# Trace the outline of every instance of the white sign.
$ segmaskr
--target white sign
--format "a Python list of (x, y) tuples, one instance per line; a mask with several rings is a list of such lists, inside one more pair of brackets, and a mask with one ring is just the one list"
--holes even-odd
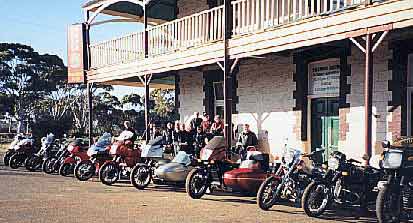
[(309, 64), (309, 95), (316, 97), (339, 97), (340, 79), (340, 63), (338, 59), (333, 60), (328, 60), (315, 62)]

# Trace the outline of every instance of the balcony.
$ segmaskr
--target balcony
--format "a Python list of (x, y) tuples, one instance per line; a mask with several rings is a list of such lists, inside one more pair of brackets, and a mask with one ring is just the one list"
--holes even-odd
[[(348, 38), (349, 34), (371, 28), (378, 30), (382, 28), (389, 29), (402, 28), (413, 25), (413, 0), (396, 0), (378, 1), (369, 6), (364, 6), (364, 0), (238, 0), (232, 2), (232, 37), (228, 42), (230, 58), (240, 58), (265, 54)], [(91, 69), (88, 74), (90, 82), (103, 82), (128, 78), (149, 73), (160, 73), (173, 70), (177, 70), (209, 64), (222, 60), (224, 53), (223, 41), (224, 29), (224, 6), (215, 8), (148, 28), (149, 53), (148, 58), (144, 58), (144, 32), (135, 33), (119, 38), (91, 45)]]

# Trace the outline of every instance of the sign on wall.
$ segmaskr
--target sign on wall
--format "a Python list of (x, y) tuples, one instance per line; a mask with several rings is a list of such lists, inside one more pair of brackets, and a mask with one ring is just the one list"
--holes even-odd
[(68, 31), (68, 83), (85, 83), (85, 72), (87, 69), (87, 50), (86, 41), (87, 37), (86, 26), (85, 24), (75, 24), (69, 26)]
[(340, 63), (339, 59), (329, 59), (321, 61), (314, 62), (309, 64), (309, 94), (313, 97), (339, 97), (340, 79)]

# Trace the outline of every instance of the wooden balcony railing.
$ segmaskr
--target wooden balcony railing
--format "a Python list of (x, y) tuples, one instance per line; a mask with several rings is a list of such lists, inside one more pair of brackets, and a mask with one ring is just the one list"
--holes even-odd
[[(364, 3), (365, 0), (237, 0), (232, 2), (233, 10), (233, 35), (236, 36), (248, 34), (311, 17), (330, 14)], [(211, 9), (179, 19), (156, 26), (148, 28), (149, 57), (153, 57), (193, 47), (201, 46), (216, 41), (223, 40), (224, 30), (223, 22), (224, 14), (224, 9), (222, 5)], [(91, 67), (94, 68), (136, 61), (144, 58), (144, 33), (140, 32), (116, 39), (92, 45), (91, 48)]]

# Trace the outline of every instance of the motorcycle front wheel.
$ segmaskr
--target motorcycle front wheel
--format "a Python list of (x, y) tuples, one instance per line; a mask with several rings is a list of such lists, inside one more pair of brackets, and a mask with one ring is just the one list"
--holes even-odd
[(319, 183), (313, 182), (308, 185), (304, 191), (301, 202), (301, 205), (304, 211), (308, 216), (313, 217), (317, 217), (323, 214), (326, 209), (327, 209), (328, 205), (330, 202), (330, 196), (328, 192), (326, 192), (327, 186), (327, 185)]
[(84, 160), (79, 163), (76, 166), (74, 170), (75, 177), (80, 181), (86, 181), (93, 177), (96, 171), (96, 167), (95, 166), (91, 160)]
[(10, 157), (9, 165), (12, 169), (16, 169), (20, 167), (23, 163), (25, 159), (24, 159), (23, 155), (19, 154), (15, 154)]
[(42, 158), (37, 156), (33, 156), (29, 158), (28, 158), (25, 163), (25, 166), (28, 171), (32, 171), (32, 172), (36, 170), (42, 166)]
[(13, 154), (11, 151), (7, 151), (4, 155), (3, 160), (5, 166), (9, 166), (9, 162), (11, 157)]
[(57, 160), (57, 159), (53, 157), (49, 157), (51, 158), (48, 158), (43, 162), (42, 167), (43, 172), (48, 174), (52, 174), (54, 171), (54, 165)]
[(205, 194), (208, 187), (209, 187), (208, 178), (200, 169), (192, 169), (187, 176), (185, 185), (186, 191), (189, 196), (194, 199), (199, 199)]
[(66, 176), (64, 177), (71, 175), (69, 174), (73, 173), (73, 164), (69, 163), (65, 163), (61, 165), (59, 169), (59, 174), (62, 176)]
[(120, 169), (118, 165), (114, 162), (109, 162), (102, 165), (102, 166), (99, 171), (99, 178), (102, 183), (106, 185), (111, 185), (115, 183), (119, 180), (120, 176)]
[(151, 171), (149, 166), (143, 165), (136, 165), (132, 170), (132, 171), (130, 175), (130, 179), (133, 186), (138, 189), (142, 190), (146, 188), (148, 186), (152, 179), (152, 176)]
[(278, 195), (274, 193), (276, 193), (277, 188), (281, 182), (280, 180), (273, 177), (269, 177), (262, 183), (257, 193), (257, 203), (260, 209), (264, 210), (268, 210), (276, 203), (278, 199)]
[(379, 192), (376, 201), (376, 213), (378, 220), (379, 223), (396, 223), (400, 222), (401, 204), (400, 190), (393, 190), (391, 186), (389, 185), (384, 185)]

